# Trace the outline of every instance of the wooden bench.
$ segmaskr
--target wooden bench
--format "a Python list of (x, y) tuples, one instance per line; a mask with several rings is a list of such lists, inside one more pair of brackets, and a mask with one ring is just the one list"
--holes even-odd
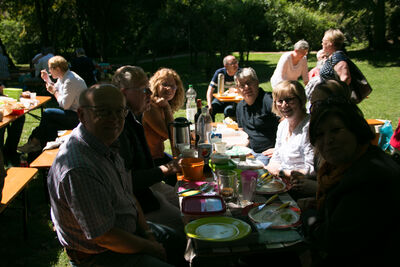
[(26, 239), (28, 234), (27, 227), (27, 221), (28, 217), (27, 204), (26, 190), (25, 190), (29, 183), (35, 176), (38, 172), (37, 168), (13, 167), (7, 170), (7, 175), (5, 178), (4, 187), (2, 193), (2, 197), (0, 207), (0, 213), (2, 213), (11, 202), (22, 192), (21, 197), (22, 195), (23, 220), (23, 224), (24, 238)]

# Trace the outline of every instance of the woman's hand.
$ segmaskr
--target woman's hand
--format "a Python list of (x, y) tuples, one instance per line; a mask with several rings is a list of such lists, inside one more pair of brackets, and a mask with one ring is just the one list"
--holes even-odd
[(41, 71), (41, 77), (46, 83), (47, 84), (51, 84), (51, 85), (53, 84), (49, 76), (48, 72), (47, 72), (45, 69)]
[(46, 83), (46, 88), (49, 93), (54, 95), (56, 91), (55, 87), (52, 85), (48, 83)]
[(165, 99), (161, 97), (153, 97), (153, 102), (158, 105), (158, 106), (162, 108), (166, 108), (170, 107), (169, 102)]
[(262, 152), (263, 155), (268, 157), (271, 158), (273, 154), (274, 150), (274, 148), (270, 148)]
[(309, 178), (307, 176), (300, 172), (296, 171), (292, 171), (290, 176), (290, 180), (292, 185), (292, 189), (291, 190), (304, 194), (308, 195), (312, 195), (316, 194), (317, 186), (317, 181)]

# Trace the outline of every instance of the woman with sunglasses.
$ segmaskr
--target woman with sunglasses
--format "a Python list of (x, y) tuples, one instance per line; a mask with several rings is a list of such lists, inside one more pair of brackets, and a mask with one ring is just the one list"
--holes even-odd
[(278, 127), (274, 152), (270, 161), (266, 168), (271, 174), (290, 177), (293, 170), (304, 174), (311, 174), (314, 170), (314, 157), (313, 148), (309, 141), (308, 132), (310, 116), (306, 112), (305, 104), (306, 100), (305, 92), (303, 87), (298, 81), (282, 81), (274, 88), (272, 93), (273, 97), (273, 104), (272, 111), (276, 114), (281, 117), (281, 121)]
[(174, 120), (173, 114), (182, 107), (184, 100), (184, 90), (182, 82), (179, 75), (174, 70), (167, 68), (161, 68), (150, 78), (150, 90), (152, 91), (151, 102), (151, 106), (150, 110), (144, 113), (143, 122), (146, 137), (155, 165), (158, 166), (165, 164), (171, 160), (171, 156), (164, 152), (164, 141), (169, 139), (168, 130), (168, 124)]

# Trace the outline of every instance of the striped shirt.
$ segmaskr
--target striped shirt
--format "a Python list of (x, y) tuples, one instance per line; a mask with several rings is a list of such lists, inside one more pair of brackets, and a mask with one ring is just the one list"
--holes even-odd
[(102, 252), (107, 250), (97, 245), (92, 239), (101, 236), (115, 227), (133, 234), (136, 232), (137, 212), (136, 205), (133, 197), (131, 179), (124, 167), (123, 161), (114, 149), (106, 146), (86, 130), (80, 123), (73, 131), (69, 140), (62, 145), (49, 173), (47, 180), (51, 204), (51, 217), (56, 229), (59, 241), (65, 247), (87, 253), (93, 254)]

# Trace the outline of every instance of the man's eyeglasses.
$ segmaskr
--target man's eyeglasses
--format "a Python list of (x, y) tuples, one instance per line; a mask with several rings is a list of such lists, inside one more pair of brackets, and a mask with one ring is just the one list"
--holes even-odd
[(175, 85), (171, 85), (165, 82), (163, 83), (162, 84), (163, 87), (168, 87), (172, 89), (172, 90), (176, 90), (177, 88), (177, 86)]
[(243, 90), (244, 90), (246, 85), (249, 87), (250, 87), (255, 84), (255, 81), (253, 81), (249, 80), (251, 81), (240, 82), (240, 86), (238, 83), (237, 87), (238, 89)]
[(125, 118), (128, 114), (129, 110), (127, 107), (115, 109), (106, 108), (94, 106), (82, 106), (82, 108), (86, 108), (91, 109), (96, 117), (103, 118), (110, 116), (115, 114), (116, 115), (121, 118)]
[(294, 100), (297, 98), (295, 97), (289, 97), (287, 98), (276, 100), (276, 103), (279, 105), (283, 105), (283, 101), (284, 102), (289, 105), (294, 103)]
[(226, 65), (231, 66), (237, 65), (238, 63), (238, 61), (234, 61), (230, 63), (226, 63)]

